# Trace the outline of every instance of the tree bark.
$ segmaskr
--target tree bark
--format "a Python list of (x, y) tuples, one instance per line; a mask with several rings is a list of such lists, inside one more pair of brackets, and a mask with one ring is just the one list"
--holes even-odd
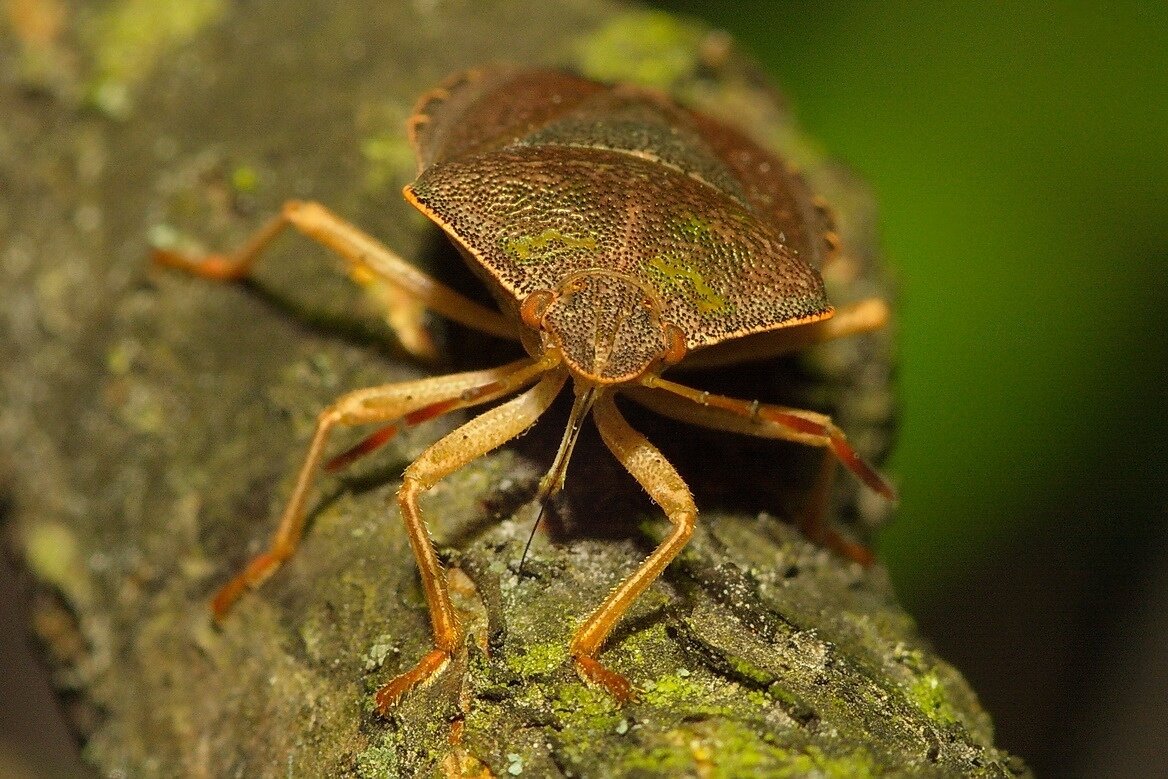
[[(471, 286), (454, 253), (397, 194), (414, 169), (402, 126), (416, 96), (451, 71), (491, 60), (560, 64), (599, 78), (648, 82), (707, 112), (730, 117), (795, 161), (838, 209), (847, 256), (826, 279), (835, 302), (890, 292), (877, 256), (872, 201), (844, 170), (820, 157), (755, 70), (719, 35), (689, 22), (600, 0), (362, 4), (293, 0), (242, 3), (113, 1), (72, 10), (44, 34), (12, 17), (3, 45), (2, 113), (13, 118), (0, 139), (4, 245), (0, 271), (4, 405), (0, 412), (0, 470), (15, 549), (42, 585), (35, 619), (93, 766), (109, 776), (564, 775), (1015, 775), (1026, 766), (993, 746), (991, 723), (959, 673), (929, 652), (878, 565), (866, 570), (804, 540), (782, 517), (795, 514), (817, 460), (798, 447), (701, 434), (641, 415), (634, 418), (690, 479), (703, 512), (689, 549), (618, 625), (601, 658), (641, 687), (640, 700), (623, 707), (577, 679), (565, 650), (574, 627), (660, 538), (667, 524), (592, 437), (583, 440), (550, 533), (537, 536), (521, 580), (517, 564), (534, 515), (528, 499), (561, 433), (555, 421), (446, 479), (423, 502), (470, 634), (465, 650), (433, 684), (409, 694), (386, 721), (373, 714), (371, 693), (430, 649), (429, 622), (411, 555), (392, 500), (403, 466), (457, 419), (420, 425), (339, 478), (322, 478), (300, 552), (216, 628), (206, 605), (210, 594), (268, 541), (320, 408), (344, 390), (509, 359), (505, 345), (434, 323), (450, 363), (427, 367), (402, 356), (371, 303), (352, 291), (323, 250), (297, 236), (282, 238), (247, 285), (218, 285), (147, 268), (148, 239), (231, 248), (289, 197), (319, 200), (456, 286)], [(878, 334), (820, 348), (794, 360), (721, 373), (708, 380), (743, 394), (830, 410), (864, 454), (879, 458), (890, 444), (893, 416), (890, 335)], [(841, 478), (834, 515), (861, 535), (884, 518), (881, 506)], [(29, 0), (27, 9), (52, 11), (56, 3)]]

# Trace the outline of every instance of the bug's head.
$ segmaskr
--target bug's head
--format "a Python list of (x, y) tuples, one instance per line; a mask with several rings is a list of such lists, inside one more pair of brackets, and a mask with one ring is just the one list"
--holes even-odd
[(605, 270), (587, 270), (570, 275), (554, 290), (543, 290), (532, 294), (524, 301), (521, 312), (524, 322), (540, 331), (546, 343), (559, 349), (566, 365), (575, 377), (596, 384), (617, 384), (635, 380), (655, 368), (674, 363), (683, 357), (686, 349), (684, 335), (677, 327), (662, 320), (660, 303), (652, 290), (628, 275)]

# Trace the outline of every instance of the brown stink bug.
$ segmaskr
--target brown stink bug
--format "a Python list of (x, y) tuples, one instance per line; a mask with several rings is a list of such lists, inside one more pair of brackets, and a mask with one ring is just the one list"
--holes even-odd
[[(243, 277), (271, 240), (290, 225), (343, 256), (354, 280), (388, 285), (389, 322), (409, 350), (422, 355), (431, 347), (417, 315), (422, 306), (478, 330), (519, 341), (530, 356), (504, 366), (356, 390), (323, 410), (293, 491), (270, 546), (218, 592), (212, 606), (218, 619), (245, 590), (265, 580), (296, 548), (304, 526), (306, 497), (335, 427), (380, 424), (376, 433), (324, 465), (335, 468), (377, 447), (399, 429), (456, 410), (519, 394), (472, 419), (431, 446), (406, 469), (397, 497), (428, 604), (436, 648), (378, 691), (376, 704), (383, 713), (406, 691), (436, 675), (460, 645), (460, 630), (419, 504), (419, 496), (443, 477), (522, 433), (543, 414), (570, 379), (576, 399), (559, 449), (538, 490), (541, 504), (560, 489), (581, 424), (590, 411), (605, 445), (668, 515), (673, 531), (584, 621), (571, 640), (570, 653), (580, 674), (624, 701), (632, 695), (630, 682), (595, 659), (606, 638), (630, 605), (683, 549), (691, 535), (698, 510), (684, 481), (653, 444), (628, 424), (613, 401), (618, 392), (665, 415), (694, 425), (822, 447), (872, 489), (892, 499), (892, 488), (852, 450), (841, 431), (823, 414), (703, 392), (661, 377), (669, 368), (713, 365), (786, 353), (810, 344), (879, 328), (887, 321), (887, 306), (875, 298), (833, 310), (818, 270), (838, 244), (825, 208), (786, 164), (731, 127), (638, 87), (605, 85), (558, 72), (493, 67), (462, 73), (421, 98), (407, 129), (418, 159), (418, 178), (404, 189), (406, 199), (445, 231), (492, 293), (500, 312), (478, 305), (419, 271), (373, 239), (316, 203), (292, 201), (235, 253), (194, 259), (158, 250), (158, 262), (220, 280)], [(868, 552), (825, 529), (821, 510), (804, 520), (804, 530), (857, 560)]]

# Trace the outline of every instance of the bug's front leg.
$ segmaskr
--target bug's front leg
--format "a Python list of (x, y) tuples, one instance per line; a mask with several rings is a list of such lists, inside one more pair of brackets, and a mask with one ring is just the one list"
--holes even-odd
[(643, 561), (640, 567), (615, 589), (577, 631), (571, 642), (570, 651), (579, 672), (585, 679), (601, 686), (622, 702), (632, 698), (635, 690), (626, 678), (602, 665), (595, 657), (604, 641), (635, 599), (656, 579), (685, 546), (692, 534), (696, 519), (696, 505), (683, 479), (655, 446), (629, 425), (617, 409), (610, 394), (604, 394), (595, 402), (594, 419), (604, 442), (621, 463), (663, 509), (673, 526), (671, 534)]
[[(212, 602), (212, 611), (217, 621), (223, 620), (234, 602), (248, 589), (256, 587), (269, 577), (294, 552), (300, 541), (305, 521), (305, 504), (331, 432), (338, 426), (349, 426), (392, 421), (408, 424), (430, 418), (454, 409), (488, 401), (528, 384), (555, 363), (549, 359), (523, 359), (501, 367), (362, 389), (346, 394), (319, 414), (315, 433), (278, 527), (267, 549), (252, 559), (245, 568), (218, 591)], [(379, 430), (382, 443), (396, 430), (396, 426)]]
[(550, 406), (566, 380), (566, 373), (555, 371), (547, 375), (536, 385), (521, 395), (476, 417), (435, 443), (406, 469), (397, 499), (409, 542), (417, 563), (430, 617), (435, 647), (414, 666), (382, 687), (376, 694), (377, 709), (384, 715), (401, 696), (414, 687), (427, 681), (443, 668), (457, 649), (461, 634), (447, 588), (445, 574), (438, 559), (418, 504), (421, 495), (444, 477), (522, 433)]

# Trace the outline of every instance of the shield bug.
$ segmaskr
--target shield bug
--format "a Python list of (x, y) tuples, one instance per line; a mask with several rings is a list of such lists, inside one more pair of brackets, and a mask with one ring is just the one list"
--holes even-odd
[[(411, 688), (432, 678), (458, 650), (460, 630), (418, 500), (438, 480), (522, 433), (542, 415), (569, 381), (576, 396), (562, 441), (536, 496), (542, 505), (561, 488), (581, 424), (590, 413), (606, 446), (665, 512), (673, 527), (666, 539), (580, 624), (569, 651), (581, 676), (624, 701), (632, 695), (631, 683), (596, 660), (602, 645), (629, 606), (683, 549), (691, 535), (698, 512), (686, 483), (655, 446), (626, 422), (613, 400), (618, 393), (676, 420), (724, 431), (798, 442), (825, 449), (825, 463), (841, 462), (870, 488), (891, 499), (893, 489), (853, 449), (827, 415), (713, 394), (662, 377), (666, 371), (784, 354), (810, 344), (883, 327), (889, 312), (875, 298), (833, 310), (818, 271), (838, 247), (827, 210), (789, 166), (729, 125), (679, 106), (656, 93), (628, 85), (606, 85), (559, 72), (492, 67), (461, 73), (422, 97), (407, 126), (419, 170), (403, 196), (447, 234), (499, 304), (497, 311), (475, 303), (419, 271), (372, 238), (315, 203), (291, 201), (235, 253), (191, 258), (160, 249), (155, 260), (207, 278), (242, 278), (274, 237), (289, 225), (336, 251), (358, 283), (385, 285), (390, 324), (408, 350), (425, 355), (431, 347), (418, 315), (423, 306), (472, 328), (520, 342), (529, 356), (504, 366), (362, 389), (346, 394), (322, 411), (301, 470), (270, 546), (218, 591), (211, 606), (220, 619), (241, 594), (270, 576), (294, 551), (302, 534), (307, 496), (318, 468), (335, 469), (387, 441), (400, 427), (510, 396), (433, 444), (406, 469), (397, 497), (428, 605), (435, 648), (376, 694), (382, 713)], [(326, 445), (334, 428), (378, 424), (379, 428), (356, 446), (325, 462)], [(821, 508), (803, 520), (804, 530), (858, 560), (868, 553), (825, 527)]]

